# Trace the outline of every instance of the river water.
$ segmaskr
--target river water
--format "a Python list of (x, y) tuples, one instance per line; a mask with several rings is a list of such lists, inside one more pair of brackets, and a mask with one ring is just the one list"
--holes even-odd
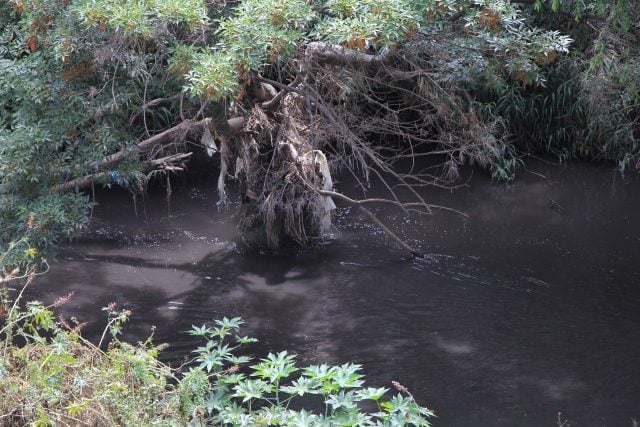
[[(477, 170), (467, 186), (452, 192), (431, 188), (422, 190), (426, 200), (467, 212), (469, 219), (443, 211), (427, 217), (406, 217), (389, 207), (376, 211), (406, 239), (427, 253), (426, 259), (411, 260), (356, 212), (345, 206), (337, 210), (335, 235), (314, 249), (286, 251), (278, 255), (245, 250), (235, 231), (234, 206), (222, 213), (215, 208), (214, 179), (173, 187), (170, 210), (161, 191), (152, 191), (143, 205), (138, 199), (136, 217), (133, 201), (125, 191), (100, 192), (91, 231), (64, 247), (48, 273), (35, 286), (31, 294), (48, 302), (72, 290), (76, 294), (61, 310), (64, 315), (91, 322), (84, 335), (96, 336), (104, 322), (100, 308), (113, 301), (134, 311), (125, 335), (130, 339), (142, 339), (156, 326), (155, 341), (171, 343), (164, 358), (178, 361), (199, 344), (183, 331), (222, 316), (241, 316), (247, 321), (245, 332), (262, 340), (253, 349), (256, 355), (287, 349), (297, 354), (301, 363), (363, 363), (368, 385), (380, 387), (395, 379), (410, 389), (418, 401), (437, 412), (436, 426), (555, 426), (558, 412), (574, 426), (629, 426), (640, 413), (640, 179), (617, 176), (611, 168), (577, 163), (562, 167), (531, 161), (513, 185), (496, 184)], [(356, 195), (350, 182), (338, 183), (339, 190)]]

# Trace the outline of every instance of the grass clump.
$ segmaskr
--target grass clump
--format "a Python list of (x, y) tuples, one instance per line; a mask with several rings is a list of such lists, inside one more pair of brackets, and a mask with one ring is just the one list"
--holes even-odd
[[(349, 363), (339, 366), (321, 365), (298, 367), (295, 356), (285, 351), (254, 361), (250, 356), (236, 354), (238, 349), (257, 340), (237, 335), (242, 322), (240, 318), (224, 319), (190, 329), (189, 334), (203, 339), (203, 345), (193, 351), (197, 356), (176, 370), (160, 362), (157, 357), (161, 350), (151, 339), (132, 345), (120, 339), (121, 326), (129, 319), (130, 311), (118, 310), (114, 303), (104, 308), (108, 318), (101, 340), (96, 346), (81, 336), (82, 323), (54, 317), (53, 309), (67, 300), (68, 296), (47, 307), (38, 301), (22, 302), (23, 294), (36, 275), (33, 269), (21, 274), (19, 269), (0, 269), (0, 425), (69, 426), (217, 425), (224, 426), (428, 426), (433, 412), (417, 404), (409, 391), (399, 383), (393, 383), (398, 394), (385, 401), (389, 389), (365, 387), (360, 365)], [(7, 284), (20, 282), (24, 285), (14, 301), (9, 298)], [(363, 403), (368, 401), (374, 412), (363, 410)]]
[[(128, 311), (117, 311), (113, 306), (107, 308), (109, 320), (107, 329), (114, 338), (107, 350), (103, 350), (80, 336), (81, 324), (54, 318), (53, 308), (65, 302), (68, 296), (47, 307), (37, 301), (31, 301), (21, 306), (18, 301), (10, 302), (4, 286), (0, 306), (4, 317), (0, 320), (2, 343), (0, 358), (0, 425), (8, 426), (29, 424), (37, 426), (70, 425), (89, 425), (96, 426), (129, 425), (179, 424), (184, 418), (178, 405), (168, 398), (174, 374), (170, 368), (157, 361), (158, 349), (148, 342), (131, 345), (116, 338), (118, 329), (128, 318)], [(25, 278), (27, 286), (35, 278), (32, 273)], [(0, 277), (6, 282), (8, 277)]]

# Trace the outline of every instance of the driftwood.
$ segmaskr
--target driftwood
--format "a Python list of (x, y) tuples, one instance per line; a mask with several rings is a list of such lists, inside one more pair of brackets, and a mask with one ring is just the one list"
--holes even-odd
[[(248, 110), (246, 125), (236, 142), (236, 177), (240, 179), (243, 211), (240, 224), (242, 236), (255, 236), (256, 244), (276, 248), (283, 236), (304, 245), (327, 230), (334, 198), (358, 207), (370, 220), (401, 247), (413, 256), (421, 256), (420, 252), (402, 240), (365, 206), (372, 203), (394, 204), (406, 213), (413, 211), (428, 214), (434, 209), (448, 210), (466, 217), (464, 213), (446, 207), (428, 204), (414, 188), (429, 183), (430, 175), (421, 172), (401, 174), (391, 165), (394, 160), (412, 158), (414, 145), (434, 143), (425, 137), (434, 110), (444, 117), (451, 117), (446, 111), (433, 107), (441, 93), (424, 70), (403, 60), (403, 56), (391, 48), (375, 55), (340, 46), (313, 41), (307, 45), (302, 57), (290, 70), (290, 83), (253, 72), (249, 79), (254, 97), (242, 106), (235, 105), (228, 113), (234, 115)], [(371, 86), (381, 86), (390, 93), (396, 92), (404, 98), (402, 108), (419, 112), (412, 121), (402, 122), (397, 111), (374, 93), (360, 92), (353, 95), (383, 111), (378, 122), (354, 119), (343, 109), (344, 99), (334, 95), (340, 88), (335, 75), (349, 70), (354, 71)], [(340, 163), (354, 176), (365, 192), (373, 177), (389, 191), (390, 199), (355, 199), (335, 191), (330, 184), (329, 163), (325, 150), (330, 147), (334, 167)], [(372, 133), (401, 135), (412, 143), (410, 152), (406, 153), (375, 143), (365, 136)], [(399, 200), (394, 189), (399, 186), (409, 190), (416, 202), (404, 203)], [(322, 164), (328, 165), (322, 173)], [(438, 185), (435, 177), (431, 182)]]

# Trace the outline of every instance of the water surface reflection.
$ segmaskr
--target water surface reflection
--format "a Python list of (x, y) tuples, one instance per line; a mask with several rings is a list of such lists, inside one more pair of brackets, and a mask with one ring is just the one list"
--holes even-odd
[[(174, 196), (171, 219), (160, 195), (151, 195), (147, 203), (148, 220), (136, 219), (127, 194), (101, 193), (106, 202), (96, 210), (97, 221), (91, 233), (67, 246), (51, 271), (37, 286), (38, 297), (52, 300), (72, 289), (77, 293), (64, 312), (93, 322), (88, 334), (98, 331), (100, 308), (112, 300), (135, 311), (128, 335), (142, 339), (155, 324), (157, 341), (171, 342), (166, 358), (178, 358), (193, 348), (196, 342), (183, 333), (189, 326), (224, 316), (241, 316), (247, 320), (247, 333), (262, 338), (255, 353), (292, 349), (304, 363), (364, 363), (370, 385), (381, 386), (398, 379), (439, 415), (436, 426), (531, 426), (554, 425), (559, 410), (575, 426), (631, 425), (631, 417), (640, 417), (640, 269), (640, 236), (637, 213), (640, 209), (640, 185), (637, 179), (621, 180), (610, 169), (577, 164), (561, 169), (535, 163), (528, 166), (547, 178), (525, 173), (513, 186), (496, 185), (478, 174), (469, 186), (453, 193), (426, 188), (425, 197), (432, 203), (450, 206), (470, 214), (468, 221), (443, 212), (424, 218), (406, 218), (392, 210), (379, 210), (406, 238), (429, 254), (422, 260), (408, 260), (375, 229), (344, 207), (338, 211), (336, 238), (312, 250), (291, 251), (278, 255), (245, 251), (237, 242), (232, 214), (216, 212), (212, 185), (206, 184)], [(350, 191), (349, 183), (342, 183), (341, 190)]]

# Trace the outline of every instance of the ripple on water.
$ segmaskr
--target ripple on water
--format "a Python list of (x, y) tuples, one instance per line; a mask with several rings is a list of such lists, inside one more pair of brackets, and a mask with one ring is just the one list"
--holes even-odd
[[(453, 194), (431, 190), (423, 195), (434, 203), (453, 207), (471, 215), (468, 220), (441, 212), (431, 216), (404, 218), (390, 208), (375, 211), (404, 238), (428, 254), (422, 259), (408, 260), (387, 237), (350, 207), (336, 209), (337, 232), (312, 250), (257, 254), (236, 247), (235, 218), (215, 210), (212, 188), (190, 190), (184, 198), (173, 199), (171, 218), (164, 203), (148, 202), (146, 222), (121, 212), (95, 211), (104, 218), (92, 231), (67, 247), (69, 251), (36, 288), (51, 299), (76, 289), (76, 302), (68, 311), (85, 321), (101, 314), (98, 308), (115, 299), (134, 308), (135, 332), (142, 337), (156, 324), (156, 342), (170, 341), (167, 360), (182, 358), (198, 343), (182, 331), (223, 316), (241, 316), (247, 320), (245, 333), (262, 339), (253, 352), (293, 350), (304, 363), (364, 363), (370, 386), (383, 386), (400, 379), (418, 399), (437, 410), (439, 425), (508, 425), (529, 426), (552, 425), (559, 410), (576, 425), (628, 425), (631, 417), (640, 417), (640, 361), (638, 353), (640, 290), (640, 237), (632, 213), (640, 211), (640, 185), (620, 185), (612, 196), (606, 174), (569, 166), (565, 172), (542, 171), (548, 180), (528, 176), (507, 187), (476, 179), (470, 188)], [(548, 199), (559, 201), (563, 211), (549, 211)]]

